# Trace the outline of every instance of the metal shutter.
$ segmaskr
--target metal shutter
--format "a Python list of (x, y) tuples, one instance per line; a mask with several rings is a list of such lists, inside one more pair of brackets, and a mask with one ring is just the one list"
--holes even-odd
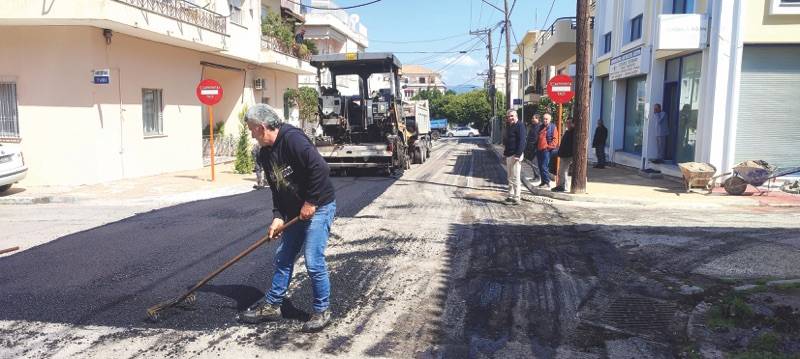
[(746, 45), (743, 50), (742, 68), (735, 155), (736, 162), (760, 159), (781, 167), (796, 166), (800, 165), (800, 45)]

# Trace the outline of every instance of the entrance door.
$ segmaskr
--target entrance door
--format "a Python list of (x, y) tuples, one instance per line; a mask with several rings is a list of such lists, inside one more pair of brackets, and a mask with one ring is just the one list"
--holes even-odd
[(667, 138), (665, 156), (664, 160), (674, 161), (675, 157), (675, 153), (677, 146), (677, 137), (679, 102), (679, 82), (669, 82), (665, 84), (664, 91), (663, 106), (662, 111), (664, 111), (668, 118), (669, 134)]

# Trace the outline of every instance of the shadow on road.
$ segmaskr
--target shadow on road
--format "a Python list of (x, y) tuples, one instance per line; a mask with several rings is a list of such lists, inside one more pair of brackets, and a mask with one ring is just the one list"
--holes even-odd
[[(67, 236), (0, 260), (0, 319), (122, 327), (157, 327), (198, 330), (223, 327), (235, 323), (236, 312), (255, 302), (268, 287), (273, 271), (273, 256), (278, 242), (268, 243), (221, 274), (197, 294), (197, 304), (194, 310), (167, 310), (158, 324), (147, 321), (145, 311), (148, 307), (177, 296), (204, 276), (260, 238), (272, 216), (270, 191), (254, 191), (242, 194), (188, 203), (144, 213), (113, 223)], [(379, 196), (394, 182), (390, 179), (370, 181), (338, 178), (333, 180), (337, 191), (337, 216), (352, 217)], [(310, 294), (295, 302), (298, 306), (294, 319), (306, 318), (311, 306), (310, 291), (300, 277), (305, 276), (305, 268), (296, 268), (295, 274), (301, 281), (298, 292)], [(346, 264), (340, 270), (350, 271)], [(334, 271), (333, 278), (340, 278)]]

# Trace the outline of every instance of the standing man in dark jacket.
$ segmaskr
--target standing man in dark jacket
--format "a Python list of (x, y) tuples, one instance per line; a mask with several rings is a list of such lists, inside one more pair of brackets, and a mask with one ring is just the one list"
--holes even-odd
[(558, 156), (561, 160), (558, 171), (557, 186), (551, 190), (555, 192), (565, 192), (570, 181), (570, 168), (573, 162), (574, 148), (574, 122), (572, 117), (569, 117), (566, 124), (567, 128), (563, 135), (558, 151)]
[(541, 126), (540, 115), (535, 113), (531, 119), (531, 123), (528, 129), (528, 133), (526, 141), (526, 150), (524, 155), (526, 160), (530, 163), (534, 177), (532, 180), (536, 180), (540, 178), (540, 172), (536, 161), (538, 152), (537, 148), (539, 133)]
[(309, 278), (312, 284), (314, 300), (313, 304), (314, 312), (310, 320), (304, 324), (303, 330), (309, 332), (322, 330), (330, 321), (331, 316), (329, 307), (330, 281), (324, 253), (336, 209), (334, 188), (329, 177), (330, 169), (315, 147), (301, 130), (283, 122), (272, 108), (263, 104), (256, 104), (247, 111), (245, 119), (252, 136), (262, 147), (258, 158), (265, 171), (272, 195), (274, 217), (267, 233), (271, 238), (277, 229), (290, 219), (299, 216), (301, 221), (284, 231), (275, 256), (275, 271), (270, 290), (263, 299), (242, 313), (239, 319), (249, 324), (282, 319), (281, 305), (290, 284), (296, 257), (303, 250)]
[(509, 203), (519, 204), (521, 193), (521, 165), (523, 160), (526, 140), (526, 129), (525, 124), (517, 119), (517, 115), (515, 110), (509, 110), (507, 113), (507, 131), (504, 140), (504, 155), (506, 159), (508, 183), (508, 196), (505, 201)]
[(605, 147), (608, 135), (608, 131), (604, 124), (602, 119), (598, 119), (597, 128), (595, 132), (593, 137), (592, 146), (595, 150), (596, 155), (597, 159), (597, 163), (593, 168), (605, 169), (606, 159)]
[(552, 115), (546, 113), (543, 117), (543, 124), (539, 132), (539, 138), (537, 146), (538, 151), (537, 153), (541, 178), (541, 182), (538, 187), (550, 187), (550, 180), (549, 165), (551, 156), (558, 149), (560, 141), (559, 134), (555, 125), (552, 121)]

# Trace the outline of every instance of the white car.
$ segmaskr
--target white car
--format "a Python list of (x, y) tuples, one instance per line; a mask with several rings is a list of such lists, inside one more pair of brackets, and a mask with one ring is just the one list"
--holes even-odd
[(450, 137), (470, 137), (479, 136), (480, 132), (476, 129), (470, 127), (463, 126), (457, 127), (448, 131), (447, 136)]
[(15, 144), (4, 144), (0, 143), (0, 193), (7, 191), (15, 183), (25, 178), (27, 171), (22, 152), (20, 146)]

